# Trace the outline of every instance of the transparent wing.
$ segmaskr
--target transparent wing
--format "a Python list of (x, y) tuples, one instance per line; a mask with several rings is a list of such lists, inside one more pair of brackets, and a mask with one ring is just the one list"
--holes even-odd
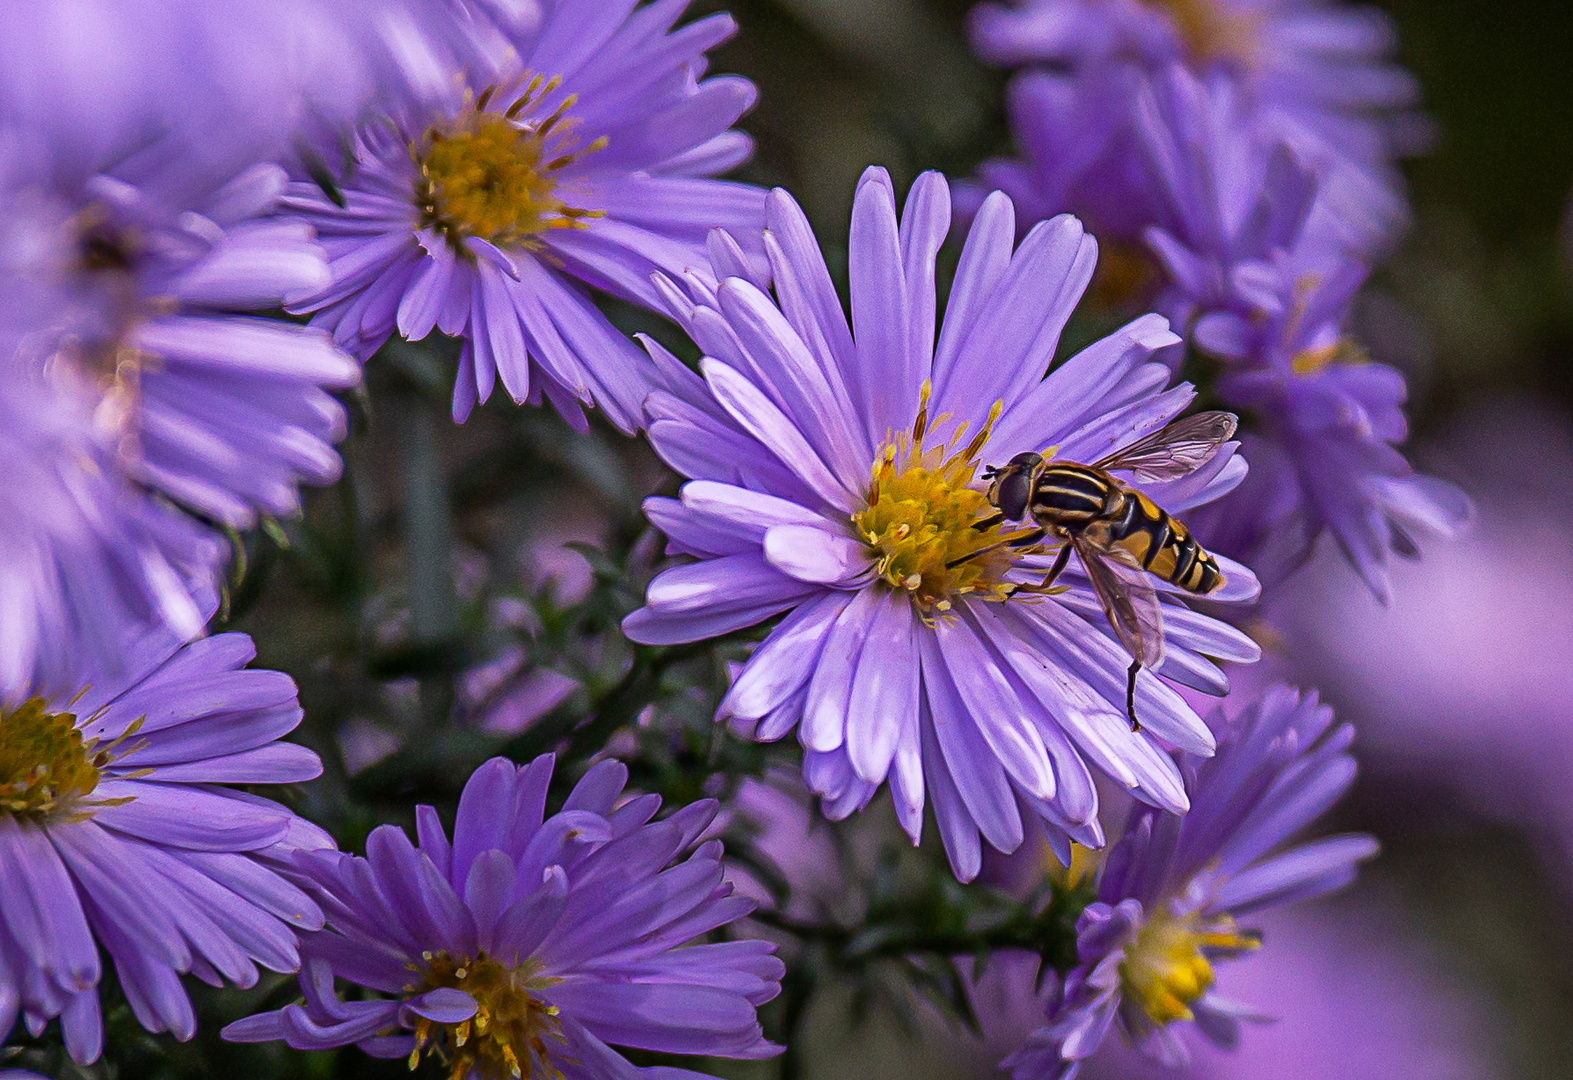
[(1135, 562), (1134, 557), (1120, 548), (1102, 549), (1081, 538), (1073, 538), (1072, 543), (1118, 639), (1131, 656), (1148, 669), (1156, 668), (1163, 659), (1163, 639), (1160, 602), (1151, 581)]
[(1232, 437), (1237, 427), (1237, 418), (1232, 414), (1220, 411), (1210, 411), (1174, 421), (1158, 431), (1095, 463), (1097, 469), (1130, 471), (1138, 480), (1153, 482), (1177, 479), (1188, 474), (1211, 459), (1221, 445)]

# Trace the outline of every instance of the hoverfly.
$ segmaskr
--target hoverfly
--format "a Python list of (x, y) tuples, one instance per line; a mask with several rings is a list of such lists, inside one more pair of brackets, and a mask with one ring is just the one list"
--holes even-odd
[(983, 477), (991, 482), (986, 497), (997, 513), (974, 524), (979, 531), (1010, 521), (1030, 520), (1036, 528), (1003, 544), (1026, 549), (1053, 537), (1063, 543), (1049, 573), (1038, 586), (1023, 586), (1018, 592), (1047, 594), (1075, 550), (1119, 642), (1134, 659), (1128, 670), (1127, 708), (1133, 731), (1140, 730), (1134, 703), (1136, 677), (1141, 667), (1156, 668), (1163, 659), (1161, 605), (1148, 574), (1198, 595), (1214, 594), (1226, 581), (1217, 561), (1194, 539), (1189, 530), (1145, 495), (1112, 476), (1112, 471), (1126, 471), (1139, 481), (1156, 482), (1181, 478), (1210, 460), (1236, 430), (1237, 420), (1231, 413), (1213, 411), (1178, 420), (1091, 465), (1047, 460), (1033, 451), (1019, 454), (1003, 467), (985, 469)]

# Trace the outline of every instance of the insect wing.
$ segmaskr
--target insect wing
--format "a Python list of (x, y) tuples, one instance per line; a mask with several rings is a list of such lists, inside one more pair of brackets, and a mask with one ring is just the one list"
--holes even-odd
[(1132, 472), (1139, 481), (1150, 482), (1172, 480), (1185, 476), (1211, 459), (1222, 445), (1232, 437), (1237, 427), (1237, 417), (1227, 412), (1211, 411), (1174, 421), (1160, 430), (1097, 462), (1095, 467), (1107, 470), (1122, 470)]
[(1132, 657), (1149, 669), (1156, 668), (1163, 659), (1163, 638), (1160, 603), (1156, 591), (1148, 577), (1134, 562), (1134, 557), (1118, 548), (1102, 549), (1080, 539), (1074, 539), (1075, 549), (1119, 641)]

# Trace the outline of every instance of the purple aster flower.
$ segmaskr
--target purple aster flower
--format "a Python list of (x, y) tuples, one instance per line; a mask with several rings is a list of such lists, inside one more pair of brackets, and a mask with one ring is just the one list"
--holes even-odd
[(65, 677), (61, 664), (86, 662), (103, 671), (118, 671), (126, 642), (148, 624), (168, 626), (183, 639), (198, 635), (216, 602), (214, 574), (229, 547), (219, 534), (137, 489), (116, 469), (114, 456), (95, 435), (89, 403), (14, 362), (0, 363), (0, 470), (7, 479), (0, 487), (0, 513), (7, 525), (0, 533), (0, 701), (25, 694), (35, 680)]
[(330, 483), (342, 468), (332, 444), (345, 433), (345, 412), (329, 392), (358, 383), (359, 367), (321, 331), (236, 313), (278, 306), (286, 293), (327, 281), (325, 259), (306, 224), (271, 217), (288, 178), (277, 165), (253, 165), (211, 189), (191, 192), (182, 154), (154, 146), (148, 160), (135, 159), (81, 179), (59, 174), (17, 198), (38, 240), (35, 266), (21, 269), (47, 277), (66, 300), (47, 328), (23, 343), (22, 359), (44, 366), (53, 380), (90, 404), (93, 427), (126, 477), (226, 526), (252, 526), (259, 512), (285, 516), (299, 509), (298, 482)]
[(1573, 804), (1566, 796), (1573, 784), (1573, 673), (1565, 661), (1573, 645), (1573, 450), (1573, 432), (1565, 414), (1532, 402), (1499, 400), (1472, 408), (1446, 425), (1445, 454), (1468, 470), (1465, 483), (1482, 503), (1477, 525), (1465, 536), (1428, 553), (1423, 563), (1397, 563), (1393, 568), (1394, 598), (1389, 606), (1379, 607), (1340, 561), (1319, 557), (1277, 595), (1271, 619), (1285, 635), (1297, 678), (1318, 680), (1361, 720), (1363, 758), (1387, 776), (1430, 791), (1445, 786), (1484, 817), (1522, 828), (1536, 841), (1559, 884), (1573, 880)]
[(1189, 1059), (1179, 1024), (1192, 1023), (1209, 1042), (1228, 1047), (1238, 1041), (1240, 1021), (1263, 1019), (1250, 1008), (1214, 992), (1213, 960), (1240, 956), (1261, 947), (1261, 935), (1239, 927), (1236, 918), (1331, 891), (1352, 882), (1357, 864), (1375, 854), (1375, 839), (1362, 835), (1335, 836), (1279, 851), (1283, 843), (1329, 808), (1353, 782), (1356, 765), (1348, 750), (1353, 733), (1348, 725), (1334, 728), (1332, 712), (1314, 696), (1278, 685), (1233, 721), (1219, 721), (1219, 752), (1209, 761), (1184, 760), (1192, 796), (1192, 811), (1181, 819), (1144, 807), (1136, 810), (1103, 870), (1096, 901), (1087, 907), (1077, 924), (1079, 963), (1067, 976), (1049, 1007), (1047, 1022), (1001, 1065), (1017, 1080), (1070, 1080), (1115, 1026), (1149, 1056), (1174, 1066)]
[[(745, 915), (755, 906), (723, 884), (720, 841), (695, 844), (717, 813), (715, 801), (698, 802), (654, 823), (659, 796), (621, 797), (628, 770), (613, 760), (592, 767), (554, 816), (542, 818), (554, 757), (546, 754), (522, 769), (499, 757), (480, 767), (464, 788), (451, 844), (431, 806), (417, 807), (418, 848), (399, 827), (382, 826), (369, 835), (366, 859), (335, 853), (309, 853), (298, 864), (321, 891), (329, 928), (302, 936), (301, 986), (307, 1002), (236, 1022), (223, 1033), (234, 1041), (282, 1040), (299, 1049), (321, 1049), (356, 1043), (377, 1057), (409, 1057), (412, 1068), (427, 1051), (445, 1057), (452, 1080), (506, 1080), (509, 1076), (658, 1077), (675, 1073), (634, 1068), (607, 1044), (668, 1053), (759, 1058), (779, 1051), (763, 1039), (755, 1008), (777, 995), (783, 968), (769, 941), (741, 940), (682, 946)], [(383, 995), (341, 999), (334, 989), (335, 977)]]
[[(1096, 244), (1070, 216), (1041, 223), (1014, 252), (1014, 208), (1002, 193), (985, 201), (971, 229), (937, 340), (934, 258), (950, 226), (950, 193), (942, 176), (925, 173), (914, 186), (900, 224), (889, 176), (871, 168), (860, 185), (852, 214), (850, 328), (804, 214), (784, 191), (771, 194), (765, 243), (776, 295), (763, 293), (728, 235), (716, 237), (714, 275), (688, 275), (686, 293), (663, 279), (672, 314), (706, 353), (702, 381), (649, 341), (672, 386), (647, 401), (652, 447), (689, 482), (678, 497), (647, 500), (647, 514), (692, 563), (662, 572), (623, 628), (633, 640), (660, 644), (700, 640), (786, 614), (741, 672), (719, 709), (770, 741), (798, 727), (807, 782), (837, 819), (863, 807), (888, 776), (901, 825), (916, 840), (929, 795), (955, 872), (969, 881), (980, 869), (980, 835), (1005, 852), (1024, 841), (1021, 802), (1063, 836), (1098, 845), (1094, 767), (1161, 807), (1183, 812), (1188, 802), (1168, 745), (1210, 754), (1213, 738), (1192, 708), (1156, 674), (1140, 675), (1135, 706), (1144, 730), (1134, 734), (1126, 716), (1126, 655), (1078, 563), (1059, 580), (1066, 592), (1030, 598), (1016, 590), (1044, 578), (1062, 545), (1011, 549), (985, 493), (980, 470), (1028, 451), (1091, 463), (1172, 421), (1195, 396), (1148, 357), (1178, 341), (1160, 316), (1147, 315), (1044, 374), (1096, 261)], [(1243, 635), (1186, 607), (1157, 579), (1168, 652), (1157, 674), (1220, 695), (1228, 682), (1207, 657), (1254, 661), (1259, 650)], [(1235, 486), (1246, 471), (1229, 444), (1184, 479), (1138, 485), (1158, 505), (1180, 516)], [(1218, 601), (1248, 601), (1259, 588), (1251, 572), (1229, 561)]]
[[(1274, 1019), (1256, 1027), (1234, 1047), (1220, 1047), (1204, 1040), (1190, 1040), (1191, 1064), (1180, 1071), (1153, 1061), (1117, 1039), (1110, 1039), (1081, 1067), (1080, 1080), (1386, 1080), (1396, 1077), (1430, 1080), (1501, 1080), (1508, 1075), (1500, 1019), (1474, 980), (1453, 971), (1450, 957), (1407, 925), (1408, 914), (1399, 901), (1346, 894), (1334, 901), (1276, 910), (1253, 917), (1269, 947), (1253, 954), (1251, 962), (1228, 967), (1228, 991)], [(994, 955), (971, 996), (986, 1036), (975, 1053), (979, 1076), (1042, 1021), (1043, 993), (1035, 994), (1038, 957), (1004, 952)]]
[(296, 932), (323, 925), (317, 904), (280, 874), (285, 859), (296, 849), (332, 846), (329, 837), (273, 802), (226, 786), (303, 782), (321, 773), (317, 757), (303, 747), (278, 741), (301, 720), (294, 683), (279, 672), (242, 670), (255, 651), (245, 635), (224, 634), (179, 648), (170, 635), (156, 631), (133, 643), (120, 675), (83, 672), (70, 682), (40, 681), (25, 700), (7, 701), (0, 711), (0, 1042), (21, 1018), (34, 1036), (58, 1015), (69, 1054), (81, 1064), (98, 1058), (103, 1040), (97, 984), (101, 974), (99, 946), (109, 954), (133, 1013), (146, 1029), (190, 1039), (196, 1022), (179, 977), (187, 972), (213, 984), (254, 985), (262, 967), (289, 973), (298, 967)]
[(1225, 363), (1216, 388), (1225, 404), (1245, 414), (1256, 430), (1247, 436), (1253, 475), (1235, 494), (1201, 513), (1197, 526), (1210, 541), (1276, 580), (1300, 563), (1323, 532), (1331, 533), (1376, 594), (1387, 596), (1387, 552), (1415, 555), (1414, 533), (1454, 534), (1470, 519), (1469, 501), (1455, 486), (1416, 474), (1395, 447), (1407, 437), (1405, 381), (1399, 371), (1371, 361), (1346, 332), (1351, 302), (1370, 270), (1328, 242), (1318, 180), (1284, 144), (1259, 162), (1241, 161), (1231, 122), (1231, 96), (1179, 74), (1143, 101), (1143, 127), (1149, 152), (1173, 207), (1174, 230), (1151, 228), (1146, 235), (1172, 282), (1159, 305), (1188, 330), (1198, 348)]
[[(1404, 223), (1407, 212), (1392, 158), (1423, 145), (1426, 125), (1410, 112), (1419, 95), (1414, 79), (1388, 61), (1395, 39), (1387, 18), (1375, 10), (1313, 0), (1023, 0), (1019, 4), (981, 3), (972, 15), (973, 44), (983, 60), (1003, 66), (1049, 69), (1021, 73), (1022, 89), (1011, 94), (1012, 121), (1028, 158), (1024, 166), (995, 166), (1040, 191), (1059, 208), (1083, 209), (1079, 196), (1091, 199), (1090, 211), (1126, 200), (1147, 206), (1140, 169), (1133, 166), (1136, 98), (1146, 80), (1175, 64), (1204, 79), (1226, 81), (1238, 88), (1255, 125), (1268, 139), (1287, 141), (1320, 171), (1338, 175), (1340, 184), (1357, 189), (1365, 199), (1347, 206), (1352, 241), (1376, 245)], [(1093, 215), (1091, 223), (1102, 232), (1106, 224)]]
[(548, 400), (576, 424), (584, 423), (578, 402), (594, 402), (619, 428), (632, 431), (652, 382), (647, 359), (594, 307), (589, 288), (647, 307), (661, 306), (649, 276), (658, 269), (673, 275), (707, 265), (704, 242), (711, 226), (726, 226), (755, 237), (763, 221), (764, 191), (711, 178), (746, 159), (752, 143), (730, 127), (755, 99), (752, 84), (735, 76), (702, 80), (706, 50), (730, 36), (735, 24), (723, 13), (671, 30), (687, 3), (557, 2), (540, 5), (535, 19), (498, 21), (512, 51), (492, 68), (454, 77), (447, 100), (432, 106), (415, 99), (394, 103), (384, 121), (362, 127), (353, 144), (354, 168), (339, 181), (346, 205), (340, 208), (311, 182), (292, 186), (289, 206), (319, 231), (331, 258), (332, 284), (295, 293), (291, 309), (309, 313), (357, 356), (368, 357), (394, 332), (418, 340), (435, 330), (464, 339), (452, 411), (459, 421), (490, 394), (498, 377), (516, 402)]

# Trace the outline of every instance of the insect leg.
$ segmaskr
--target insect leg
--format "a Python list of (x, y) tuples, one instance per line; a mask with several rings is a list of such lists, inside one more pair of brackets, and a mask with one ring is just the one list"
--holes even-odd
[(979, 531), (986, 531), (991, 528), (1001, 524), (1005, 521), (1005, 515), (1001, 512), (997, 512), (987, 518), (975, 522), (972, 526), (973, 529)]
[(1142, 730), (1141, 725), (1136, 716), (1134, 698), (1137, 675), (1142, 666), (1141, 660), (1134, 660), (1128, 670), (1127, 709), (1132, 732), (1136, 733)]
[(947, 562), (946, 567), (948, 569), (956, 567), (981, 556), (986, 555), (1005, 547), (1017, 548), (1031, 546), (1040, 542), (1046, 536), (1046, 531), (1040, 528), (1026, 535), (1010, 540), (1001, 541), (992, 545), (979, 549), (957, 559)]
[[(1051, 595), (1054, 591), (1052, 587), (1054, 582), (1067, 565), (1071, 551), (1071, 544), (1067, 542), (1062, 547), (1055, 561), (1047, 575), (1039, 584), (1022, 586), (1015, 589), (1015, 593), (1021, 594), (1044, 595)], [(1040, 530), (1035, 539), (1040, 540), (1046, 535), (1046, 531)]]

